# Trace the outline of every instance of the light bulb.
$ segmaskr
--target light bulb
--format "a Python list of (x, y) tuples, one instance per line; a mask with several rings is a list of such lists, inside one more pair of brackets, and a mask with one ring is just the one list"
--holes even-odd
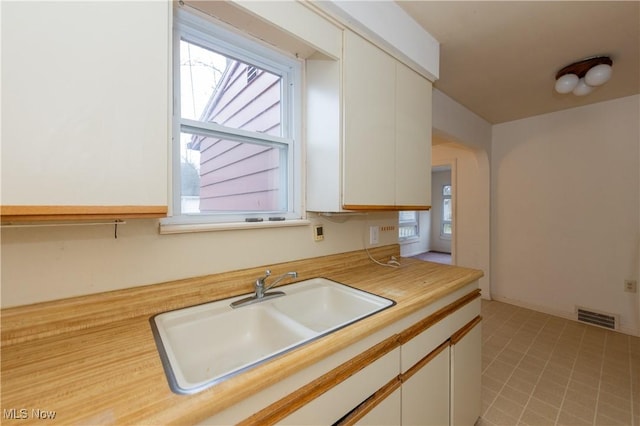
[(557, 79), (555, 86), (555, 90), (559, 93), (564, 94), (572, 92), (576, 87), (578, 83), (579, 79), (577, 75), (573, 74), (566, 74)]
[(605, 83), (610, 79), (612, 72), (612, 67), (607, 64), (600, 64), (595, 66), (588, 71), (585, 76), (585, 81), (588, 85), (593, 86), (597, 86), (601, 85)]
[(593, 87), (586, 84), (585, 80), (584, 78), (580, 78), (576, 86), (573, 91), (573, 94), (577, 96), (583, 96), (589, 94), (593, 89)]

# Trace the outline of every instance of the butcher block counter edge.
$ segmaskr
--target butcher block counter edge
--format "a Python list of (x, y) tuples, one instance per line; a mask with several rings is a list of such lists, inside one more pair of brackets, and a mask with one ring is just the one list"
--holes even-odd
[[(69, 424), (186, 424), (200, 421), (258, 392), (473, 282), (483, 276), (482, 271), (403, 258), (399, 269), (375, 265), (364, 251), (350, 252), (224, 273), (2, 310), (2, 400), (3, 422), (37, 420), (40, 413), (54, 413), (54, 421)], [(149, 317), (161, 312), (252, 292), (253, 281), (268, 267), (275, 275), (292, 270), (299, 272), (297, 281), (322, 276), (396, 301), (397, 305), (197, 394), (188, 396), (173, 394), (168, 386), (149, 323)], [(399, 245), (369, 249), (371, 256), (383, 261), (393, 256), (399, 257)]]

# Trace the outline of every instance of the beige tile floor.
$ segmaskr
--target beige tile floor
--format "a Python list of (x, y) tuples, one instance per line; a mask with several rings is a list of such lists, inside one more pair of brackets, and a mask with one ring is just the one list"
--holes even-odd
[(482, 416), (476, 426), (509, 425), (613, 425), (640, 426), (640, 338), (627, 335), (499, 302), (482, 300), (483, 332)]

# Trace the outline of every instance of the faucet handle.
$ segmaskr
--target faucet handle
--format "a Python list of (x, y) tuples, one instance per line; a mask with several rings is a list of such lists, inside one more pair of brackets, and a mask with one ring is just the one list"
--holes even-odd
[(264, 276), (257, 279), (256, 281), (256, 285), (257, 287), (264, 286), (265, 282), (265, 281), (271, 274), (271, 270), (267, 269)]

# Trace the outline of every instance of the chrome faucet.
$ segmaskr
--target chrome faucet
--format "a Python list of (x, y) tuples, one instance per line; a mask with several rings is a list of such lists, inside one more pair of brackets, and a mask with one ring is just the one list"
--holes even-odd
[(289, 277), (293, 278), (297, 278), (297, 272), (288, 272), (279, 276), (275, 278), (275, 280), (272, 284), (265, 287), (265, 280), (271, 276), (271, 271), (267, 269), (265, 272), (265, 276), (257, 279), (254, 285), (255, 291), (255, 296), (258, 300), (264, 298), (266, 292), (270, 289), (277, 285), (282, 279)]
[(266, 280), (271, 276), (271, 270), (266, 270), (264, 276), (257, 279), (254, 284), (254, 295), (232, 302), (230, 306), (233, 308), (237, 308), (243, 306), (256, 303), (273, 298), (283, 296), (286, 294), (281, 291), (276, 291), (268, 292), (268, 290), (276, 286), (279, 282), (288, 277), (295, 278), (298, 276), (297, 272), (288, 272), (279, 276), (275, 277), (274, 281), (269, 285), (266, 284)]

